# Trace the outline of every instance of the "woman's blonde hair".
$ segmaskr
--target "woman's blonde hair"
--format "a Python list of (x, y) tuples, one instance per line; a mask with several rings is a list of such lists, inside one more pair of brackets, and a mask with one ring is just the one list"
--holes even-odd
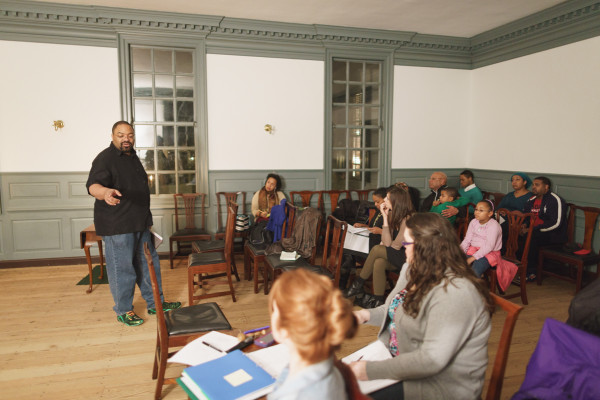
[(299, 269), (283, 273), (275, 282), (269, 294), (269, 311), (273, 313), (273, 302), (275, 302), (279, 311), (279, 319), (278, 324), (280, 329), (285, 329), (302, 359), (312, 364), (328, 359), (345, 339), (353, 337), (356, 333), (358, 324), (353, 314), (351, 303), (344, 298), (340, 290), (333, 287), (332, 281), (326, 277), (304, 269)]

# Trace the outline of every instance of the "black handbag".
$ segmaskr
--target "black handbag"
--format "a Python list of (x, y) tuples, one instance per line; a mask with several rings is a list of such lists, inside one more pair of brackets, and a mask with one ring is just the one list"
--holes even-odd
[(274, 233), (266, 229), (268, 221), (260, 221), (250, 227), (249, 236), (248, 240), (251, 244), (256, 245), (267, 245), (273, 242)]

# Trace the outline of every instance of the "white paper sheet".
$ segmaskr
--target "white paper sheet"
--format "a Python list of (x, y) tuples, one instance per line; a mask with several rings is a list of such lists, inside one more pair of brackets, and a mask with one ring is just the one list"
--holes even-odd
[[(168, 362), (172, 362), (190, 365), (197, 365), (226, 355), (225, 351), (239, 343), (239, 341), (236, 337), (215, 331), (212, 331), (189, 343), (181, 349), (174, 355), (168, 359)], [(216, 350), (203, 343), (207, 343), (221, 351)]]
[[(342, 359), (344, 363), (349, 364), (360, 359), (362, 361), (378, 361), (392, 358), (391, 354), (384, 344), (378, 340), (362, 348)], [(381, 379), (377, 380), (372, 380), (366, 381), (358, 380), (359, 387), (364, 394), (368, 394), (398, 382), (399, 381), (388, 379)]]

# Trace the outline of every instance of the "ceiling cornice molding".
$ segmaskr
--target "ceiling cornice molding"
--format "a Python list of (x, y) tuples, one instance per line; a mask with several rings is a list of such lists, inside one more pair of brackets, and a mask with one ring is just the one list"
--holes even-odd
[(462, 38), (421, 34), (409, 32), (364, 29), (323, 25), (295, 24), (201, 15), (91, 6), (82, 6), (30, 1), (0, 0), (0, 39), (116, 47), (118, 32), (135, 31), (146, 34), (188, 36), (196, 38), (207, 38), (207, 51), (244, 54), (256, 51), (261, 54), (291, 54), (300, 59), (304, 53), (308, 59), (321, 58), (328, 47), (355, 47), (365, 49), (391, 49), (395, 51), (395, 62), (399, 64), (433, 66), (452, 68), (476, 68), (588, 38), (600, 35), (600, 1), (584, 0), (571, 0), (548, 9), (470, 38)]

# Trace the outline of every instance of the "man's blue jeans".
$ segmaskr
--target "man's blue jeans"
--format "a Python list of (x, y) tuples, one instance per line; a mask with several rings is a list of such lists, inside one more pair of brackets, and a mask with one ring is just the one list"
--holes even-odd
[(159, 258), (151, 241), (151, 235), (150, 230), (141, 232), (104, 236), (106, 252), (106, 265), (110, 288), (115, 304), (113, 308), (117, 315), (121, 315), (133, 309), (133, 301), (135, 286), (137, 284), (147, 304), (147, 308), (155, 308), (155, 305), (147, 263), (144, 254), (144, 243), (148, 243), (155, 268), (158, 286), (161, 293), (161, 301), (164, 301), (162, 290), (161, 275)]

